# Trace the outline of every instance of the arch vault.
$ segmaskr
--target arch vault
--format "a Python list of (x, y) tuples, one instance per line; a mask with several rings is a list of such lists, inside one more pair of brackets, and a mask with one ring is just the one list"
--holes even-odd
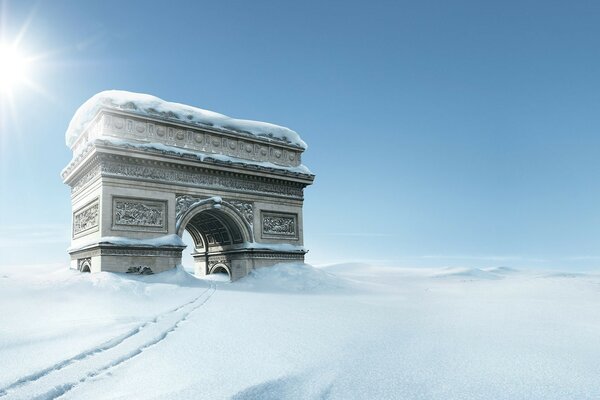
[(301, 163), (301, 155), (307, 147), (295, 132), (283, 127), (254, 121), (238, 120), (219, 114), (175, 103), (169, 103), (152, 96), (119, 91), (110, 91), (97, 94), (82, 105), (73, 118), (66, 135), (67, 143), (73, 151), (73, 159), (61, 174), (64, 182), (70, 186), (73, 212), (71, 254), (72, 268), (94, 272), (102, 271), (155, 273), (170, 269), (181, 263), (181, 254), (185, 247), (181, 237), (187, 229), (194, 241), (193, 255), (197, 275), (226, 271), (234, 281), (255, 268), (304, 259), (302, 220), (303, 191), (315, 178)]

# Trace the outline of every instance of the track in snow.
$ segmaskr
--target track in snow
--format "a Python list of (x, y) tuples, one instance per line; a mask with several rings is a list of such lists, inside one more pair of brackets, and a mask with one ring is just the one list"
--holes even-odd
[(0, 400), (32, 399), (47, 400), (56, 399), (82, 383), (105, 372), (109, 369), (125, 362), (140, 354), (145, 350), (159, 343), (178, 327), (180, 323), (186, 320), (191, 313), (206, 303), (216, 290), (216, 284), (210, 281), (210, 286), (195, 299), (176, 308), (165, 312), (148, 321), (144, 322), (125, 334), (37, 372), (24, 377), (3, 388), (0, 388)]

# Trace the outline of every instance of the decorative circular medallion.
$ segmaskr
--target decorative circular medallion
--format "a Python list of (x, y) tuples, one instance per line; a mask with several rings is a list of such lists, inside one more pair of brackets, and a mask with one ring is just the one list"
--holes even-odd
[(138, 122), (135, 126), (135, 130), (139, 133), (143, 133), (145, 130), (145, 124), (143, 123)]
[(198, 133), (195, 136), (194, 140), (198, 143), (202, 143), (203, 139), (203, 138), (202, 134)]
[(158, 136), (163, 137), (164, 137), (166, 132), (164, 127), (157, 127), (157, 132), (156, 132)]
[(251, 144), (247, 144), (245, 147), (246, 152), (251, 153), (253, 149), (253, 146)]
[(115, 118), (114, 120), (114, 124), (115, 128), (120, 129), (122, 129), (124, 126), (124, 120), (120, 118)]
[(179, 140), (183, 140), (185, 137), (185, 135), (183, 131), (179, 130), (176, 134), (176, 138)]

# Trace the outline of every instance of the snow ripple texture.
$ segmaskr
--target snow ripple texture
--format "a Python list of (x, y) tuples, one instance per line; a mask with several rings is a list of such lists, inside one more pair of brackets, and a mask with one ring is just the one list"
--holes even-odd
[(26, 399), (47, 400), (59, 398), (74, 388), (90, 379), (105, 373), (112, 368), (128, 361), (150, 348), (159, 344), (195, 311), (206, 303), (216, 291), (216, 284), (211, 282), (209, 287), (193, 300), (161, 314), (150, 320), (139, 325), (127, 333), (35, 373), (31, 374), (20, 379), (0, 390), (0, 398), (8, 400)]

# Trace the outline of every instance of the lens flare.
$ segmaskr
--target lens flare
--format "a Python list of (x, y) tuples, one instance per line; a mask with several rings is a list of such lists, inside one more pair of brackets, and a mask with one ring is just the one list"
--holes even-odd
[(26, 57), (23, 56), (15, 46), (9, 46), (0, 44), (0, 92), (12, 92), (15, 88), (21, 84), (26, 83), (28, 76), (29, 63)]

